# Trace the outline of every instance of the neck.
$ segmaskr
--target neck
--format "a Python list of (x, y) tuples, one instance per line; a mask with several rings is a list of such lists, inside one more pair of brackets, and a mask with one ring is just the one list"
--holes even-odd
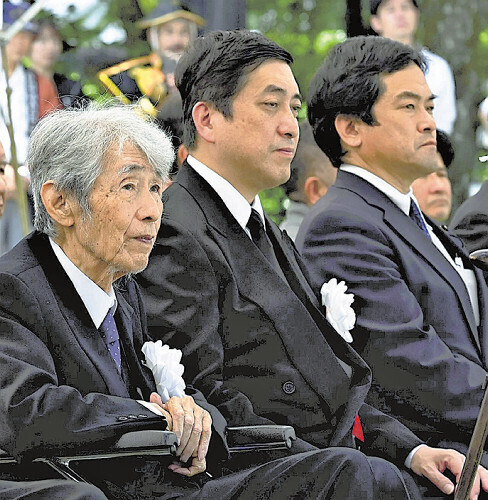
[(402, 193), (407, 194), (414, 179), (406, 179), (400, 176), (396, 170), (392, 171), (370, 164), (356, 157), (356, 158), (344, 159), (344, 163), (346, 163), (360, 167), (370, 172), (388, 183)]
[(31, 66), (32, 70), (39, 75), (51, 80), (53, 79), (54, 72), (52, 68), (44, 68), (33, 63)]
[(80, 247), (75, 244), (70, 244), (69, 240), (59, 237), (54, 239), (72, 263), (103, 290), (107, 293), (110, 292), (112, 284), (116, 278), (116, 277), (112, 268), (104, 263), (96, 262), (92, 259), (88, 258), (85, 254), (79, 251)]
[(402, 37), (396, 36), (398, 37), (392, 37), (393, 40), (403, 43), (407, 45), (412, 46), (414, 45), (414, 41), (413, 36), (407, 35), (406, 35)]
[(205, 152), (199, 151), (192, 151), (190, 154), (230, 183), (251, 205), (259, 191), (257, 191), (248, 187), (241, 180), (232, 167), (227, 168), (224, 162), (220, 162), (211, 154), (205, 154)]

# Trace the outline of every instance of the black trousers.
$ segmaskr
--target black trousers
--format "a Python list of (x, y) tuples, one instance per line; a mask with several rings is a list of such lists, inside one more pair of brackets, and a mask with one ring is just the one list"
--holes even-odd
[(41, 481), (29, 481), (25, 482), (7, 481), (0, 481), (0, 499), (3, 500), (66, 500), (106, 500), (106, 496), (99, 490), (93, 486), (86, 484), (63, 480), (45, 480)]
[[(190, 479), (180, 476), (167, 469), (167, 465), (146, 461), (127, 469), (127, 464), (112, 462), (110, 466), (99, 471), (103, 484), (97, 483), (111, 499), (123, 500), (174, 499), (172, 498), (225, 500), (236, 499), (281, 500), (286, 499), (375, 500), (418, 500), (424, 498), (423, 490), (407, 471), (401, 471), (394, 465), (380, 458), (369, 457), (356, 450), (348, 448), (331, 448), (323, 450), (317, 450), (291, 455), (212, 479), (202, 473)], [(437, 498), (444, 498), (440, 491)]]

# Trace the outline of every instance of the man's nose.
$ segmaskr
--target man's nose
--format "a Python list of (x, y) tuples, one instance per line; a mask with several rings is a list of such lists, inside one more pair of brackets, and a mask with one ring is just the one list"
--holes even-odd
[(141, 201), (140, 206), (138, 212), (138, 218), (141, 220), (156, 221), (160, 219), (162, 215), (162, 211), (163, 207), (161, 199), (158, 193), (148, 190), (141, 197)]

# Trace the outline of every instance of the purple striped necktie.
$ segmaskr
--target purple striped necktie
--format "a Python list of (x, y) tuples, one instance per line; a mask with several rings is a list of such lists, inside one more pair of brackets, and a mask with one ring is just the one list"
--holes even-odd
[(430, 235), (423, 218), (419, 209), (413, 199), (411, 197), (409, 216), (424, 233), (431, 240)]
[(121, 354), (119, 336), (114, 318), (112, 314), (109, 310), (106, 316), (99, 329), (103, 339), (120, 374), (121, 371)]

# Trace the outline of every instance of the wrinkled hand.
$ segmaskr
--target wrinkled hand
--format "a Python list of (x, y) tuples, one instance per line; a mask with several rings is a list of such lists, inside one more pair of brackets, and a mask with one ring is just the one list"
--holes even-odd
[(173, 464), (169, 465), (169, 469), (176, 473), (190, 477), (197, 474), (204, 472), (206, 469), (206, 462), (205, 457), (202, 461), (195, 455), (192, 459), (190, 466), (181, 462), (174, 462)]
[[(448, 495), (454, 492), (454, 484), (442, 473), (448, 469), (456, 476), (456, 482), (459, 482), (460, 477), (465, 458), (463, 455), (456, 451), (451, 449), (432, 448), (428, 446), (424, 446), (417, 451), (414, 456), (411, 463), (411, 468), (415, 473), (428, 479), (440, 489), (444, 493)], [(480, 494), (481, 488), (485, 491), (488, 491), (488, 471), (484, 468), (480, 466), (470, 494), (470, 500), (476, 500)]]
[[(172, 430), (177, 436), (179, 445), (175, 453), (179, 458), (179, 463), (169, 466), (173, 471), (184, 475), (191, 476), (203, 472), (206, 467), (206, 463), (205, 459), (210, 442), (212, 421), (209, 413), (195, 404), (194, 400), (190, 395), (183, 398), (173, 397), (163, 404), (160, 397), (157, 393), (151, 393), (150, 402), (158, 405), (162, 410), (168, 422), (168, 430)], [(192, 459), (190, 468), (183, 466), (191, 457)]]

